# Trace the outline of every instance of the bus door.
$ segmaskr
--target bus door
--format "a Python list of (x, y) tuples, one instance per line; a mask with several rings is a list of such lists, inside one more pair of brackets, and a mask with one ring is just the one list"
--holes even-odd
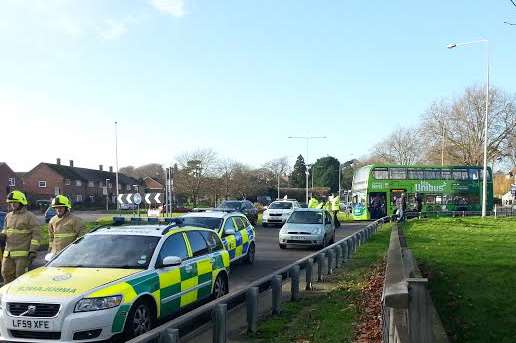
[(387, 197), (385, 192), (370, 192), (369, 195), (369, 212), (372, 219), (378, 219), (386, 216), (387, 210)]
[(390, 208), (392, 213), (389, 213), (389, 215), (395, 214), (397, 210), (396, 205), (396, 199), (397, 199), (402, 196), (403, 192), (405, 194), (405, 198), (406, 200), (407, 193), (406, 189), (391, 189), (391, 196), (389, 200), (390, 200)]

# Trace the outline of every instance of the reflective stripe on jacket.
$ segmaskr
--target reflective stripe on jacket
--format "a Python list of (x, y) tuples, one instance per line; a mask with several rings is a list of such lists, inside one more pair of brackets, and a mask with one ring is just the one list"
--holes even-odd
[(10, 212), (6, 216), (4, 226), (2, 233), (6, 239), (6, 244), (3, 255), (5, 257), (9, 256), (18, 257), (28, 256), (28, 252), (35, 252), (38, 250), (40, 243), (40, 225), (37, 219), (37, 217), (25, 208)]
[(340, 198), (341, 197), (337, 196), (333, 198), (331, 202), (331, 210), (334, 211), (340, 211)]
[(82, 236), (88, 231), (80, 218), (67, 211), (64, 216), (60, 218), (57, 215), (51, 218), (48, 226), (49, 236), (49, 251), (54, 254), (58, 253), (76, 239)]

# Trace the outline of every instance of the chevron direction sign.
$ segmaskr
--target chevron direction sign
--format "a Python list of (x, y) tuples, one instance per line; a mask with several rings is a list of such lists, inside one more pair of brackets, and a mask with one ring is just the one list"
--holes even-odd
[(117, 198), (118, 203), (123, 204), (134, 204), (139, 205), (144, 199), (145, 204), (151, 205), (154, 204), (162, 204), (162, 193), (145, 193), (142, 200), (142, 196), (138, 193), (128, 193), (126, 194), (120, 194)]

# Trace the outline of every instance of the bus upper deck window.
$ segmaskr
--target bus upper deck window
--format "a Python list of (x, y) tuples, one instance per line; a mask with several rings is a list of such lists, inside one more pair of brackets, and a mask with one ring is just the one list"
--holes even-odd
[(472, 180), (478, 180), (479, 178), (479, 170), (474, 168), (471, 168), (468, 170), (469, 174), (469, 178)]
[(452, 175), (451, 170), (447, 169), (442, 169), (441, 171), (441, 175), (442, 179), (452, 179)]
[(463, 169), (454, 169), (452, 173), (454, 181), (455, 180), (467, 180), (468, 178), (468, 174), (467, 170)]
[(389, 168), (389, 173), (390, 179), (406, 179), (407, 177), (407, 169), (405, 168)]
[(441, 172), (438, 170), (431, 169), (428, 169), (424, 170), (424, 179), (440, 179), (441, 177)]
[(408, 169), (408, 179), (412, 179), (419, 180), (424, 179), (424, 173), (422, 169)]
[(389, 178), (388, 169), (386, 168), (375, 168), (373, 172), (374, 176), (374, 178), (379, 180), (383, 179), (387, 179)]

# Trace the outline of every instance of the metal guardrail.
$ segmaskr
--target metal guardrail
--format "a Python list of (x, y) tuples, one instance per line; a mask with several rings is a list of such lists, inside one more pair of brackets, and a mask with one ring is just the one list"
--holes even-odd
[[(406, 211), (404, 215), (408, 218), (423, 218), (446, 217), (456, 217), (477, 216), (481, 216), (482, 212), (480, 211), (430, 211), (420, 212), (410, 211)], [(516, 216), (516, 208), (505, 208), (497, 208), (494, 210), (485, 212), (487, 216), (502, 217), (511, 217)]]
[(415, 343), (448, 342), (447, 338), (439, 318), (435, 310), (427, 288), (428, 279), (422, 277), (411, 251), (407, 248), (405, 240), (397, 224), (392, 231), (387, 256), (384, 286), (382, 297), (383, 307), (383, 343)]
[[(178, 343), (180, 338), (180, 328), (205, 316), (211, 314), (213, 327), (213, 343), (224, 343), (227, 339), (227, 322), (228, 310), (243, 303), (247, 304), (247, 328), (249, 332), (256, 332), (258, 314), (257, 301), (259, 294), (271, 289), (272, 305), (272, 314), (279, 313), (281, 299), (282, 283), (290, 279), (291, 287), (291, 300), (295, 302), (300, 296), (300, 285), (299, 276), (302, 269), (306, 272), (305, 289), (310, 291), (315, 281), (323, 281), (325, 277), (322, 270), (326, 270), (328, 274), (332, 274), (334, 267), (338, 267), (350, 259), (359, 246), (367, 241), (381, 226), (385, 222), (390, 221), (390, 217), (385, 217), (369, 224), (363, 229), (319, 251), (305, 257), (253, 282), (247, 287), (205, 304), (177, 318), (163, 324), (146, 333), (131, 340), (127, 343), (140, 343), (158, 341), (162, 343)], [(313, 280), (313, 269), (316, 262), (318, 266), (317, 280)]]

